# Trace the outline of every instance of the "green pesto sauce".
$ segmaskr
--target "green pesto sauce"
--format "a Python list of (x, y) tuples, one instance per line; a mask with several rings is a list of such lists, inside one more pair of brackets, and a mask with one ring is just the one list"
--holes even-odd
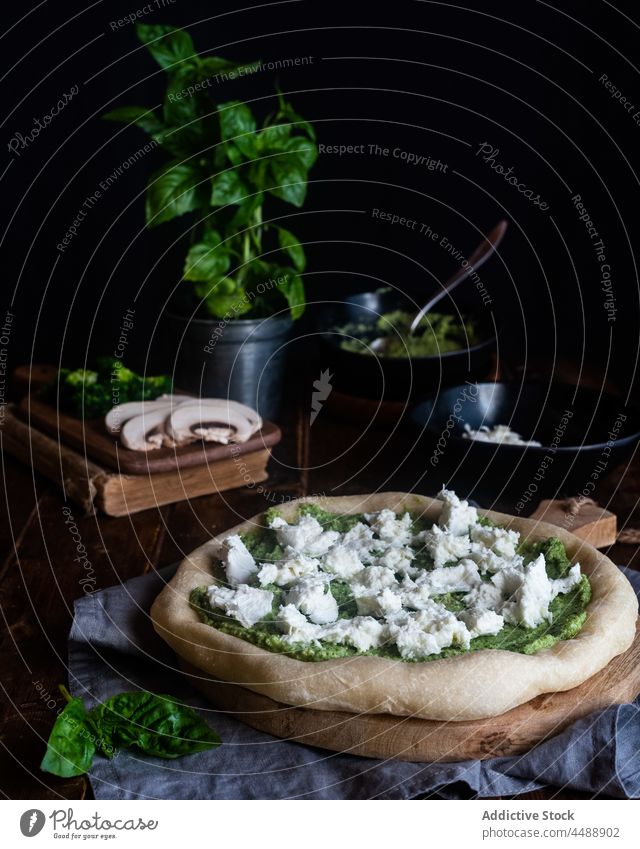
[(422, 319), (415, 333), (410, 335), (409, 329), (415, 314), (399, 310), (380, 316), (375, 325), (347, 325), (340, 330), (352, 338), (345, 338), (340, 345), (342, 349), (362, 354), (375, 355), (368, 344), (376, 337), (388, 337), (390, 341), (385, 349), (383, 357), (426, 357), (463, 349), (479, 343), (481, 339), (476, 323), (468, 318), (461, 320), (455, 316), (432, 312)]
[[(551, 623), (544, 622), (534, 628), (506, 625), (499, 634), (478, 637), (472, 640), (469, 649), (453, 646), (420, 660), (428, 661), (452, 657), (471, 651), (486, 649), (497, 649), (530, 654), (549, 648), (559, 641), (570, 639), (580, 631), (586, 618), (586, 609), (591, 596), (591, 588), (587, 577), (583, 575), (580, 582), (568, 593), (556, 597), (549, 607), (553, 617)], [(358, 655), (370, 655), (412, 662), (401, 658), (395, 646), (383, 647), (362, 653), (352, 647), (321, 642), (319, 646), (303, 644), (291, 645), (283, 641), (276, 623), (277, 611), (287, 591), (274, 585), (263, 587), (274, 593), (272, 613), (252, 628), (248, 628), (209, 605), (206, 587), (195, 588), (191, 593), (190, 603), (204, 622), (223, 632), (247, 641), (259, 647), (305, 661), (321, 661)], [(519, 551), (527, 563), (544, 553), (549, 578), (564, 577), (571, 565), (562, 542), (555, 537), (543, 541), (521, 544)], [(283, 553), (273, 532), (266, 526), (241, 536), (254, 558), (263, 562), (279, 559)], [(363, 519), (362, 515), (340, 515), (330, 513), (313, 504), (300, 507), (300, 513), (312, 515), (328, 530), (344, 532)], [(352, 618), (357, 615), (357, 606), (347, 583), (335, 579), (329, 586), (339, 606), (339, 618)], [(464, 608), (463, 593), (448, 593), (435, 598), (455, 614)], [(213, 569), (213, 577), (223, 583), (225, 578), (221, 565), (217, 564)], [(433, 564), (419, 556), (412, 562), (433, 569)], [(426, 522), (417, 517), (413, 525), (418, 530), (425, 526)], [(271, 509), (265, 516), (265, 521), (278, 512)]]

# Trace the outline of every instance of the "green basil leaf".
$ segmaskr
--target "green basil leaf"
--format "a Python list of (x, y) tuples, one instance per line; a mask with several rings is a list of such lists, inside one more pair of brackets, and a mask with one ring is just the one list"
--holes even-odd
[(218, 74), (226, 74), (233, 78), (248, 75), (260, 69), (261, 61), (236, 63), (217, 56), (200, 58), (199, 66), (202, 77), (214, 77)]
[(137, 23), (136, 29), (139, 40), (145, 45), (153, 57), (162, 68), (167, 70), (184, 61), (197, 61), (197, 55), (190, 35), (184, 30), (164, 25), (152, 25)]
[(246, 294), (246, 290), (232, 278), (226, 276), (215, 283), (195, 283), (196, 295), (201, 298), (209, 314), (217, 318), (222, 318), (228, 315), (236, 317), (249, 311), (253, 305)]
[(203, 180), (202, 172), (190, 163), (174, 160), (165, 165), (151, 176), (148, 183), (146, 197), (146, 218), (147, 226), (152, 227), (196, 209), (201, 206), (206, 189), (202, 184)]
[(211, 197), (211, 204), (217, 206), (238, 203), (242, 202), (248, 195), (249, 191), (238, 174), (237, 170), (227, 170), (213, 177), (213, 185)]
[(294, 235), (289, 231), (278, 226), (278, 235), (280, 247), (290, 258), (298, 272), (304, 271), (306, 264), (305, 254), (304, 250)]
[(41, 770), (66, 778), (84, 774), (90, 769), (96, 749), (95, 738), (91, 725), (87, 720), (87, 713), (81, 699), (75, 698), (70, 700), (62, 712), (57, 718), (50, 735), (45, 755), (41, 763)]
[(302, 207), (306, 196), (307, 182), (307, 173), (302, 165), (291, 161), (290, 157), (280, 157), (273, 160), (270, 167), (271, 173), (276, 184), (269, 188), (270, 193), (297, 207)]
[(289, 139), (291, 131), (291, 126), (287, 124), (273, 124), (262, 129), (257, 137), (258, 148), (262, 151), (275, 150), (282, 150), (284, 145)]
[(290, 308), (292, 320), (296, 320), (302, 316), (305, 310), (306, 301), (304, 284), (300, 276), (294, 272), (294, 269), (279, 269), (279, 276), (284, 276), (286, 273), (287, 279), (278, 286), (279, 291), (283, 294)]
[(219, 234), (216, 242), (205, 241), (192, 245), (186, 257), (183, 276), (185, 280), (206, 282), (223, 275), (228, 271), (230, 264), (230, 258), (225, 245), (222, 244)]
[(144, 107), (130, 106), (132, 107), (121, 107), (104, 114), (102, 118), (110, 121), (130, 124), (134, 124), (153, 136), (161, 134), (164, 129), (164, 127), (152, 110)]
[(311, 141), (298, 136), (287, 140), (282, 149), (289, 151), (294, 159), (298, 160), (307, 169), (311, 168), (315, 162), (318, 154), (316, 145)]
[(244, 103), (237, 101), (232, 101), (218, 106), (221, 136), (223, 140), (232, 142), (247, 158), (253, 158), (256, 154), (256, 140), (255, 135), (256, 123), (250, 108)]
[(260, 192), (243, 200), (231, 219), (230, 224), (230, 228), (234, 230), (242, 229), (254, 218), (256, 210), (264, 203), (264, 194)]
[(118, 694), (90, 712), (89, 717), (96, 726), (108, 728), (115, 742), (124, 747), (134, 747), (146, 754), (162, 758), (174, 758), (215, 747), (221, 744), (220, 738), (192, 708), (177, 702), (169, 696), (140, 692)]
[(285, 101), (280, 92), (279, 97), (279, 108), (278, 117), (287, 119), (293, 126), (293, 128), (305, 133), (311, 141), (315, 141), (316, 137), (315, 131), (312, 125), (295, 112), (291, 105)]

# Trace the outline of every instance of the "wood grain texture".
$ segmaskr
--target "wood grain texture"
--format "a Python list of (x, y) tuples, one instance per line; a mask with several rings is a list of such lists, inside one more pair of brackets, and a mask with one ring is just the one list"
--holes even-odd
[(253, 728), (280, 738), (333, 751), (380, 759), (394, 758), (414, 762), (446, 762), (516, 755), (527, 751), (545, 739), (559, 733), (575, 720), (613, 704), (631, 702), (640, 691), (640, 627), (633, 645), (628, 651), (617, 657), (603, 670), (573, 690), (542, 695), (499, 716), (481, 720), (457, 722), (441, 722), (376, 714), (351, 714), (346, 712), (317, 710), (288, 706), (233, 684), (215, 680), (199, 670), (181, 661), (184, 670), (193, 684), (218, 708), (230, 713)]
[(597, 548), (603, 548), (615, 544), (617, 536), (617, 522), (615, 514), (601, 507), (589, 499), (570, 498), (562, 500), (543, 500), (529, 518), (549, 522), (565, 529)]
[(206, 465), (272, 447), (280, 441), (282, 435), (279, 427), (273, 423), (266, 421), (261, 429), (245, 442), (226, 445), (201, 441), (175, 448), (162, 448), (147, 452), (133, 451), (121, 445), (116, 437), (111, 435), (104, 429), (102, 420), (82, 420), (59, 411), (52, 405), (44, 403), (33, 396), (25, 396), (17, 407), (18, 413), (34, 427), (55, 437), (60, 443), (69, 447), (102, 466), (121, 474), (146, 475)]

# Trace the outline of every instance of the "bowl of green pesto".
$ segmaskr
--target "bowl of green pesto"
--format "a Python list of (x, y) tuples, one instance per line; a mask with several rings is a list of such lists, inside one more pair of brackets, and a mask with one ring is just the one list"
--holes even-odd
[[(440, 387), (483, 378), (488, 372), (495, 343), (496, 331), (488, 315), (464, 311), (456, 313), (440, 309), (425, 316), (414, 334), (409, 334), (409, 327), (420, 305), (391, 289), (346, 296), (344, 300), (329, 306), (319, 328), (323, 359), (322, 366), (332, 374), (332, 385), (344, 393), (375, 399), (402, 401), (427, 396)], [(387, 337), (390, 341), (382, 354), (371, 349), (371, 342), (379, 337)]]

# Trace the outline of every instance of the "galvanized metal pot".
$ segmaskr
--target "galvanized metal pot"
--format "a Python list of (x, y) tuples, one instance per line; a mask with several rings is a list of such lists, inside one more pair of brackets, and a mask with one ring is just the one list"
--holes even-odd
[(252, 406), (266, 419), (276, 418), (282, 394), (283, 370), (287, 345), (293, 323), (287, 312), (261, 319), (236, 319), (228, 321), (187, 317), (172, 313), (165, 313), (165, 326), (174, 359), (174, 382), (177, 388), (202, 396), (228, 398)]

